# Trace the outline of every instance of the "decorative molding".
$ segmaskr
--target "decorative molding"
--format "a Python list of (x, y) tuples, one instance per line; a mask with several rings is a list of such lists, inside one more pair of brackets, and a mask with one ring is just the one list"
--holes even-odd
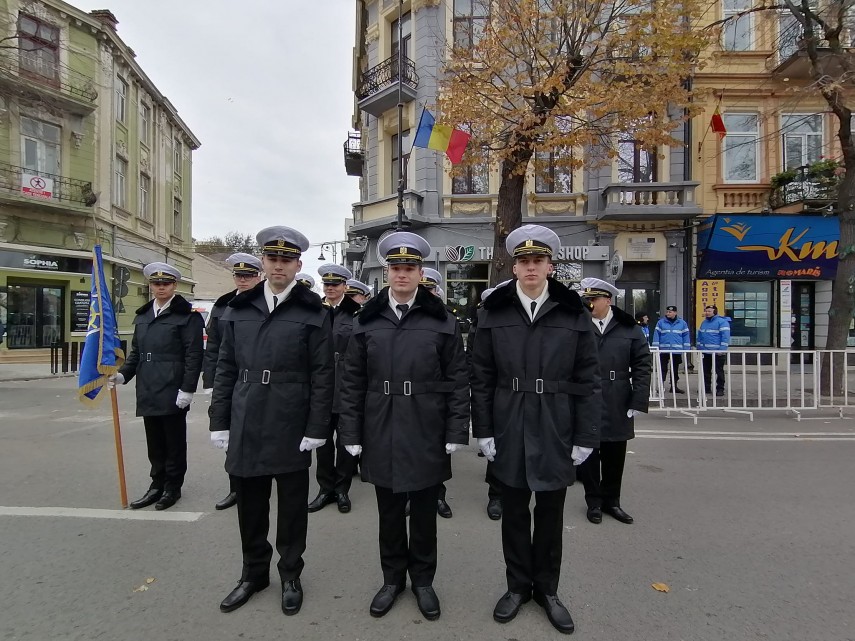
[(458, 214), (469, 215), (485, 214), (490, 215), (490, 201), (483, 201), (481, 202), (452, 202), (451, 209), (452, 215)]
[(182, 196), (182, 192), (181, 185), (177, 183), (173, 185), (173, 193), (176, 197), (180, 197)]
[(535, 204), (535, 210), (536, 214), (549, 214), (558, 215), (563, 214), (576, 215), (576, 202), (571, 200), (569, 201), (548, 202), (540, 201)]
[(124, 159), (127, 160), (128, 158), (128, 152), (127, 145), (124, 141), (120, 140), (116, 142), (116, 153)]
[(87, 235), (82, 232), (74, 232), (73, 234), (75, 242), (76, 247), (81, 250), (85, 248), (87, 239)]
[(412, 10), (414, 13), (423, 8), (438, 6), (440, 4), (440, 0), (412, 0)]
[(147, 156), (141, 156), (140, 161), (140, 167), (142, 172), (148, 174), (150, 177), (151, 171), (151, 164)]
[(378, 40), (380, 31), (378, 23), (373, 23), (367, 27), (365, 33), (365, 42), (366, 48), (372, 43)]
[(8, 225), (8, 221), (0, 221), (0, 242), (8, 242), (8, 239), (6, 237), (6, 232)]
[(84, 136), (83, 132), (73, 131), (72, 130), (71, 134), (73, 146), (77, 149), (80, 149)]

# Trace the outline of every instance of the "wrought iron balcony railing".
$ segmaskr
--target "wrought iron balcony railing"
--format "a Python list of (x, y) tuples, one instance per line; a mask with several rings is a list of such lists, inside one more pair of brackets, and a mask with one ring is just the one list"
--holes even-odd
[(11, 75), (35, 84), (41, 85), (71, 96), (83, 102), (94, 102), (98, 95), (93, 79), (66, 66), (49, 61), (39, 57), (35, 51), (28, 51), (16, 48), (5, 50), (0, 49), (0, 73), (7, 76)]
[[(361, 76), (360, 83), (357, 89), (357, 97), (362, 100), (391, 85), (398, 82), (398, 57), (394, 56), (367, 70)], [(401, 81), (413, 87), (418, 87), (419, 79), (415, 69), (415, 62), (403, 56)]]
[(360, 132), (349, 132), (347, 140), (344, 143), (344, 158), (346, 171), (347, 175), (354, 176), (362, 176), (364, 157)]
[(5, 163), (0, 163), (0, 193), (14, 193), (24, 198), (31, 198), (35, 201), (50, 202), (63, 202), (76, 203), (89, 207), (95, 204), (97, 197), (93, 192), (91, 182), (71, 178), (64, 176), (41, 172)]
[(826, 207), (837, 200), (840, 178), (832, 170), (812, 171), (809, 166), (803, 166), (795, 169), (796, 178), (788, 183), (777, 187), (770, 193), (770, 206), (774, 209), (798, 203), (804, 203), (806, 209)]

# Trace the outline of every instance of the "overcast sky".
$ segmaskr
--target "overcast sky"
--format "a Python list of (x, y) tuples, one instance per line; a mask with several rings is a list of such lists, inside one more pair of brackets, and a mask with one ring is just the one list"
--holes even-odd
[[(136, 52), (138, 63), (201, 141), (201, 148), (193, 153), (193, 237), (200, 239), (234, 230), (254, 234), (263, 227), (282, 224), (298, 228), (314, 243), (344, 239), (344, 218), (351, 216), (351, 204), (359, 199), (358, 178), (345, 175), (342, 146), (350, 126), (353, 111), (352, 70), (355, 10), (353, 0), (322, 0), (322, 12), (306, 3), (283, 0), (76, 0), (69, 2), (82, 10), (109, 9), (117, 16), (119, 37)], [(304, 255), (304, 267), (316, 266), (319, 248)]]

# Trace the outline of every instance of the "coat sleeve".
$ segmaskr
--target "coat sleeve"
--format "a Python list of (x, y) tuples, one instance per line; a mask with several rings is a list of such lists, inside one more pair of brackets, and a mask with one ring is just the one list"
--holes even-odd
[(441, 365), (445, 380), (454, 382), (454, 391), (446, 395), (447, 402), (446, 425), (446, 443), (468, 444), (469, 440), (470, 408), (470, 400), (469, 385), (466, 356), (463, 347), (462, 331), (459, 323), (455, 321), (455, 334), (447, 337), (441, 356)]
[(681, 329), (681, 337), (682, 341), (683, 349), (687, 351), (691, 350), (690, 332), (688, 325), (684, 320), (682, 331)]
[(630, 366), (632, 381), (632, 397), (628, 408), (644, 412), (648, 412), (652, 365), (652, 358), (647, 344), (642, 335), (634, 335), (631, 345)]
[(182, 326), (181, 335), (185, 362), (184, 367), (184, 375), (180, 390), (191, 394), (196, 392), (201, 371), (204, 353), (203, 336), (204, 322), (199, 312), (191, 312), (188, 321)]
[(726, 351), (728, 349), (731, 337), (730, 322), (724, 319), (720, 326), (720, 340), (719, 344), (718, 349), (722, 351)]
[[(661, 337), (660, 326), (658, 322), (654, 330), (652, 343), (653, 347), (660, 348), (660, 341)], [(210, 342), (210, 337), (209, 340)]]
[(497, 374), (492, 342), (491, 329), (479, 327), (476, 334), (477, 338), (473, 342), (470, 363), (471, 404), (472, 412), (472, 430), (474, 438), (488, 438), (494, 436), (493, 427), (493, 411)]
[(354, 333), (349, 340), (348, 347), (343, 361), (339, 360), (339, 367), (341, 371), (341, 387), (339, 391), (339, 399), (340, 415), (338, 429), (341, 442), (345, 445), (361, 445), (365, 410), (365, 404), (367, 389), (367, 352), (365, 343), (366, 337), (364, 333)]
[[(590, 330), (580, 331), (576, 347), (572, 382), (591, 385), (591, 392), (586, 395), (574, 396), (575, 404), (573, 434), (573, 444), (582, 447), (595, 448), (600, 446), (602, 414), (604, 410), (601, 389), (601, 385), (597, 339), (588, 315), (585, 324), (591, 326)], [(646, 350), (647, 344), (639, 328), (639, 334)]]
[(232, 398), (237, 379), (238, 371), (235, 355), (234, 344), (234, 332), (233, 323), (229, 321), (222, 321), (220, 329), (222, 330), (213, 389), (208, 413), (210, 421), (209, 431), (225, 431), (230, 430)]
[(331, 427), (330, 423), (335, 381), (335, 367), (333, 355), (333, 344), (331, 320), (331, 315), (325, 311), (322, 326), (313, 329), (309, 338), (308, 351), (310, 360), (309, 367), (310, 385), (309, 414), (306, 426), (305, 436), (310, 438), (325, 439), (331, 438)]
[(205, 347), (202, 377), (204, 389), (212, 388), (217, 365), (219, 347), (221, 340), (221, 332), (219, 326), (221, 316), (212, 310), (206, 330), (207, 336), (207, 343)]
[(132, 336), (130, 353), (126, 358), (125, 362), (119, 371), (123, 376), (125, 380), (125, 384), (135, 377), (139, 361), (139, 351), (137, 335), (137, 327), (135, 324), (134, 328), (134, 332)]

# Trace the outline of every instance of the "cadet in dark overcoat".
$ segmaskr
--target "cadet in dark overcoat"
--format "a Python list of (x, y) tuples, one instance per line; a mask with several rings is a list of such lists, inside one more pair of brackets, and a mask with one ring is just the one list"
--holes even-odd
[(287, 227), (270, 227), (257, 234), (266, 279), (253, 288), (234, 297), (221, 321), (223, 333), (209, 414), (212, 442), (227, 447), (226, 469), (236, 484), (238, 515), (243, 553), (243, 572), (237, 587), (221, 602), (220, 610), (227, 613), (244, 605), (252, 595), (268, 586), (272, 549), (267, 539), (271, 484), (276, 481), (278, 502), (276, 547), (280, 557), (278, 568), (282, 586), (282, 610), (287, 616), (298, 613), (304, 600), (300, 579), (307, 536), (310, 451), (324, 444), (328, 436), (334, 380), (330, 318), (319, 297), (294, 279), (301, 266), (300, 255), (310, 244), (303, 234)]
[[(440, 603), (432, 586), (437, 564), (436, 513), (439, 485), (451, 477), (450, 453), (464, 446), (469, 439), (469, 393), (462, 337), (456, 319), (448, 314), (441, 300), (419, 285), (423, 258), (431, 253), (429, 244), (415, 233), (395, 232), (380, 241), (379, 250), (389, 263), (390, 285), (369, 301), (357, 315), (344, 364), (341, 399), (340, 436), (352, 455), (362, 453), (362, 479), (375, 485), (379, 519), (379, 545), (384, 584), (371, 602), (370, 613), (376, 617), (386, 615), (405, 586), (408, 572), (419, 609), (430, 621), (440, 617)], [(410, 502), (409, 538), (405, 510), (408, 493)]]
[(171, 507), (180, 497), (187, 466), (186, 417), (197, 386), (203, 358), (203, 320), (186, 299), (175, 293), (181, 273), (167, 263), (151, 263), (144, 268), (144, 275), (148, 278), (154, 298), (136, 311), (130, 355), (112, 382), (118, 384), (127, 383), (136, 376), (136, 415), (143, 417), (152, 482), (149, 490), (139, 499), (130, 503), (131, 508), (138, 509), (155, 503), (155, 509), (162, 510)]
[(580, 467), (579, 474), (585, 488), (588, 520), (593, 523), (601, 523), (603, 511), (621, 522), (631, 525), (633, 518), (622, 509), (620, 501), (622, 478), (628, 440), (634, 438), (634, 415), (648, 411), (649, 393), (652, 365), (647, 339), (633, 317), (611, 303), (620, 290), (602, 279), (587, 278), (582, 281), (583, 295), (592, 307), (592, 323), (595, 327), (599, 352), (603, 408), (600, 439), (601, 444)]

